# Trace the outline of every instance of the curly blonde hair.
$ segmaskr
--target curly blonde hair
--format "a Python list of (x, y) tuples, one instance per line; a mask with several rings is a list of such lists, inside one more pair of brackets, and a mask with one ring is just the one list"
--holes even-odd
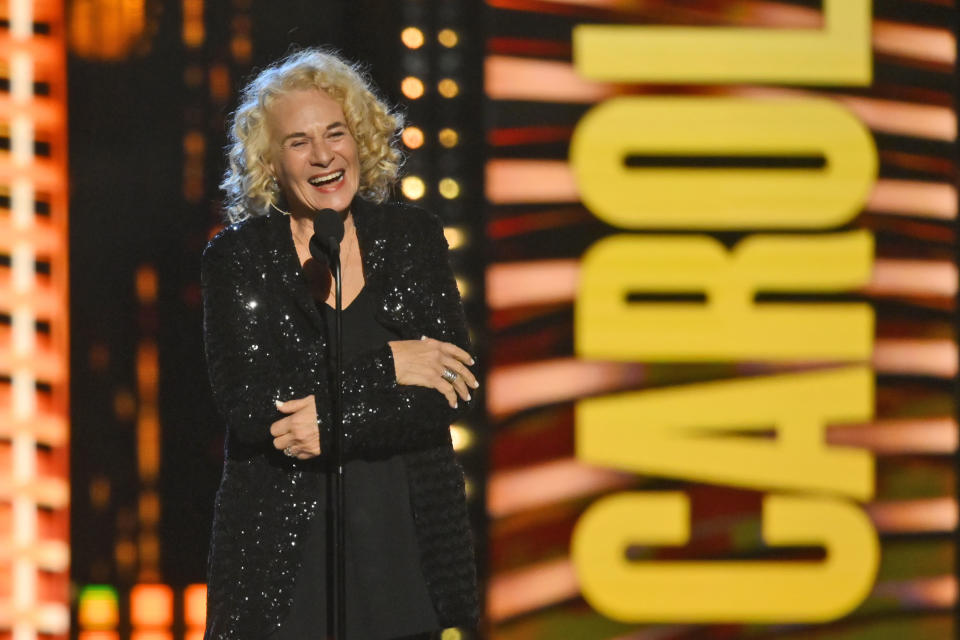
[(227, 218), (231, 223), (266, 214), (271, 206), (276, 206), (280, 192), (268, 167), (270, 138), (266, 123), (267, 110), (274, 100), (291, 90), (316, 89), (324, 91), (341, 105), (348, 127), (356, 142), (360, 164), (359, 195), (377, 203), (385, 201), (397, 177), (402, 161), (397, 139), (404, 120), (400, 114), (391, 110), (377, 94), (367, 74), (359, 65), (348, 62), (332, 51), (315, 48), (308, 48), (291, 53), (259, 72), (241, 92), (239, 106), (233, 114), (228, 134), (227, 154), (229, 163), (220, 186), (226, 194), (224, 205)]

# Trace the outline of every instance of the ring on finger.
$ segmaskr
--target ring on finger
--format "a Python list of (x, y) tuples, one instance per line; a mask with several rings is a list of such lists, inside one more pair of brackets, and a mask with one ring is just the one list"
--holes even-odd
[(445, 367), (441, 375), (443, 379), (452, 384), (458, 379), (459, 375), (458, 373), (449, 368)]
[(287, 456), (289, 457), (293, 457), (294, 455), (294, 451), (293, 453), (292, 447), (288, 446), (287, 447), (283, 449), (283, 453)]

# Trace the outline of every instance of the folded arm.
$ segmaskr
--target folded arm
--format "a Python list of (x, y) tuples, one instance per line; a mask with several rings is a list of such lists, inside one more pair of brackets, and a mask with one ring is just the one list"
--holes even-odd
[[(357, 358), (344, 372), (344, 456), (355, 456), (374, 452), (391, 453), (421, 449), (439, 445), (449, 441), (449, 426), (472, 405), (472, 401), (459, 400), (454, 408), (448, 401), (448, 395), (434, 387), (398, 383), (393, 348), (387, 344)], [(417, 254), (418, 269), (407, 276), (420, 277), (436, 283), (435, 292), (420, 302), (426, 306), (428, 327), (423, 328), (428, 338), (450, 343), (469, 353), (468, 331), (457, 285), (448, 261), (447, 246), (442, 227), (434, 217), (426, 217), (421, 234), (422, 244)]]

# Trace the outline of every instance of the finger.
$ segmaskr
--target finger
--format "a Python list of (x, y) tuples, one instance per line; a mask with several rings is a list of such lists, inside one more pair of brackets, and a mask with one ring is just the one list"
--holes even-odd
[(442, 378), (439, 378), (438, 382), (434, 386), (434, 388), (441, 392), (445, 397), (452, 408), (457, 408), (458, 405), (457, 396), (453, 386), (448, 382)]
[(456, 358), (467, 365), (472, 365), (476, 363), (470, 354), (456, 345), (448, 342), (442, 342), (440, 347), (443, 352)]
[(448, 368), (458, 374), (458, 378), (462, 378), (467, 385), (475, 389), (479, 387), (479, 384), (471, 371), (461, 362), (453, 358), (448, 357), (443, 363), (446, 368)]
[(282, 418), (272, 423), (270, 429), (270, 434), (275, 437), (283, 435), (289, 432), (291, 427), (290, 420), (287, 418)]
[(471, 396), (469, 390), (466, 385), (462, 377), (458, 377), (454, 382), (452, 386), (453, 386), (455, 391), (459, 396), (461, 398), (466, 401), (471, 401)]
[(293, 413), (309, 405), (312, 401), (312, 396), (305, 396), (305, 397), (293, 399), (283, 402), (277, 401), (276, 404), (278, 410), (288, 414)]
[(309, 395), (300, 398), (296, 398), (283, 402), (277, 401), (276, 405), (279, 410), (285, 413), (293, 413), (302, 409), (310, 405), (313, 401), (313, 395)]
[(464, 376), (455, 370), (456, 365), (451, 362), (451, 365), (446, 367), (442, 370), (441, 377), (449, 371), (453, 371), (455, 375), (452, 381), (447, 378), (443, 378), (446, 380), (452, 385), (455, 391), (459, 396), (460, 398), (469, 401), (471, 398)]
[(275, 438), (274, 437), (273, 444), (274, 448), (278, 450), (283, 451), (287, 447), (291, 446), (295, 444), (295, 440), (291, 434), (288, 433)]

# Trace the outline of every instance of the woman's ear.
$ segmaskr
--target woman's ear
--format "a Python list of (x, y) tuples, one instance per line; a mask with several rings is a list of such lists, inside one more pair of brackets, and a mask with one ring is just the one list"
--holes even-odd
[(268, 160), (261, 160), (261, 164), (272, 184), (277, 191), (281, 191), (280, 186), (277, 176), (276, 168), (273, 162)]

